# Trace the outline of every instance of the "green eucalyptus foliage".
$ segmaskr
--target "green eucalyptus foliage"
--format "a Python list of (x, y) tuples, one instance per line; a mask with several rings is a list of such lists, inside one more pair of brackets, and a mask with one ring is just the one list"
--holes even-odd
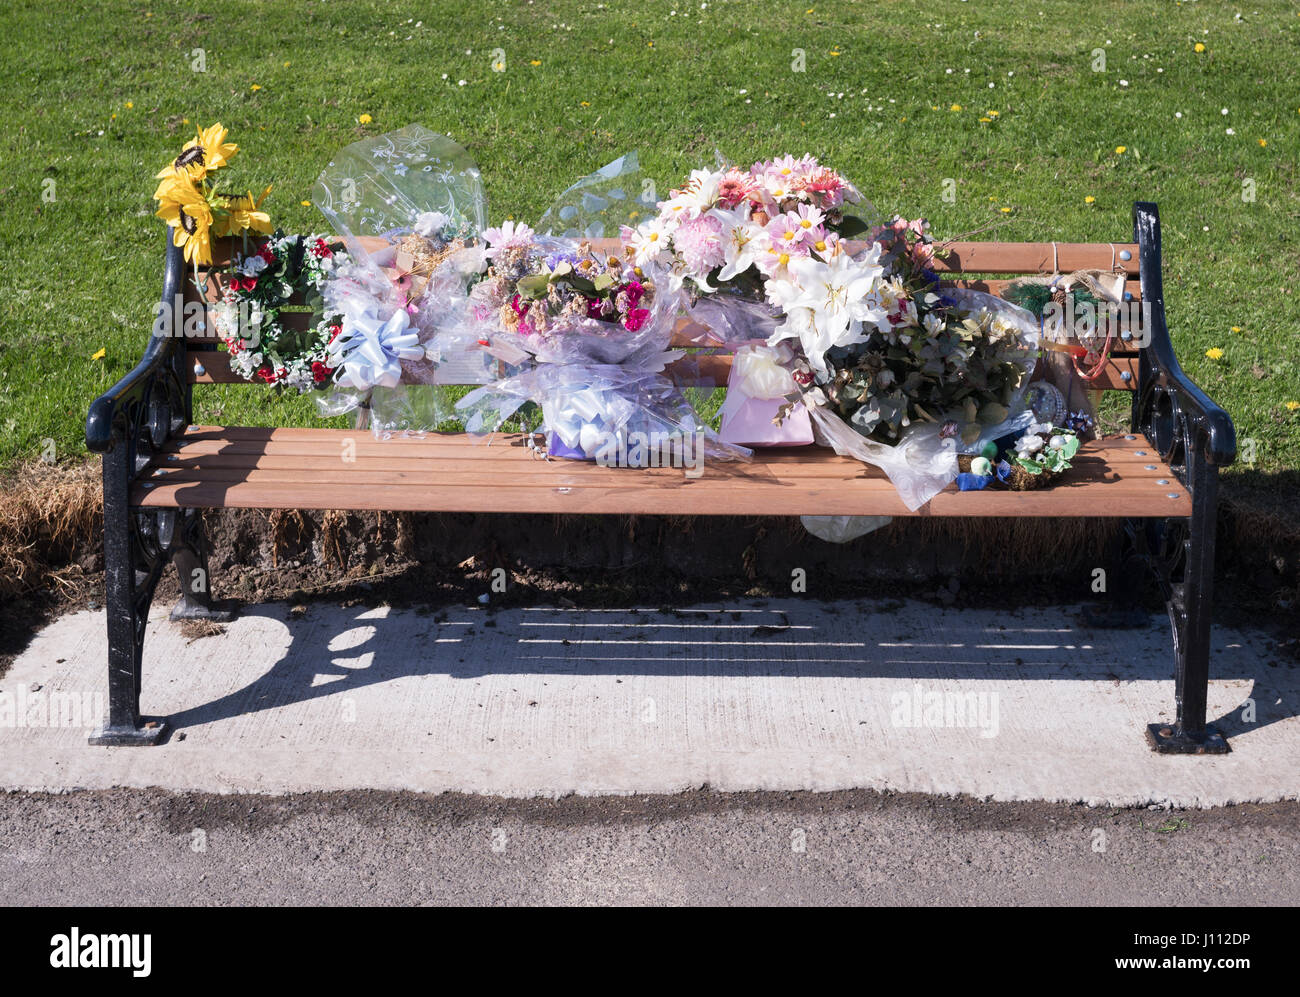
[(963, 442), (974, 442), (986, 428), (1006, 420), (1012, 400), (1025, 375), (1023, 364), (1030, 354), (1019, 339), (1016, 328), (988, 311), (971, 311), (944, 305), (940, 296), (932, 292), (917, 295), (919, 325), (872, 333), (864, 343), (830, 349), (825, 357), (834, 374), (824, 391), (839, 414), (861, 434), (883, 443), (897, 443), (904, 429), (914, 423), (956, 419)]

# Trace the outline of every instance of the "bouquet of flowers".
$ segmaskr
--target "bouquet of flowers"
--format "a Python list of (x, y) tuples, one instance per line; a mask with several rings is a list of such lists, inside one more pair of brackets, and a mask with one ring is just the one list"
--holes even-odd
[(690, 317), (709, 327), (713, 339), (740, 348), (749, 346), (731, 369), (722, 438), (744, 445), (800, 445), (814, 442), (808, 417), (796, 404), (784, 419), (777, 417), (785, 401), (774, 394), (777, 379), (770, 375), (774, 365), (783, 361), (760, 344), (773, 335), (782, 314), (782, 304), (768, 293), (773, 281), (787, 278), (792, 266), (814, 254), (831, 253), (841, 239), (866, 233), (867, 223), (846, 209), (863, 201), (854, 184), (810, 155), (797, 158), (787, 155), (742, 168), (735, 166), (693, 171), (686, 183), (658, 205), (658, 215), (635, 229), (624, 229), (625, 252), (636, 265), (666, 267), (672, 285), (685, 287)]
[(769, 341), (774, 344), (795, 338), (801, 347), (800, 366), (792, 376), (805, 387), (802, 399), (810, 407), (818, 442), (883, 468), (911, 509), (920, 506), (957, 476), (957, 440), (968, 449), (1034, 421), (1021, 400), (1036, 358), (1039, 334), (1037, 322), (1024, 310), (981, 292), (941, 288), (931, 267), (935, 251), (924, 221), (895, 220), (875, 232), (869, 246), (854, 255), (843, 242), (790, 263), (787, 277), (773, 277), (767, 284), (768, 299), (782, 304), (786, 318)]
[(721, 445), (662, 370), (681, 354), (668, 349), (678, 310), (677, 295), (665, 289), (664, 274), (654, 266), (634, 267), (620, 256), (596, 251), (590, 241), (538, 236), (528, 226), (509, 223), (483, 232), (488, 263), (483, 275), (470, 283), (464, 308), (449, 300), (444, 305), (469, 315), (467, 326), (477, 346), (503, 363), (503, 376), (456, 403), (471, 432), (492, 431), (529, 401), (540, 408), (548, 455), (593, 460), (618, 466), (658, 466), (657, 461), (682, 460), (693, 454), (727, 459), (747, 456), (749, 452)]
[(543, 362), (623, 363), (641, 350), (666, 350), (677, 305), (672, 295), (659, 293), (653, 280), (617, 256), (597, 253), (588, 240), (577, 241), (537, 236), (527, 225), (508, 222), (483, 232), (487, 267), (468, 290), (469, 309), (482, 334), (508, 338), (518, 347)]
[(934, 249), (926, 221), (897, 218), (873, 234), (872, 249), (862, 256), (863, 263), (873, 257), (882, 269), (878, 287), (863, 298), (877, 308), (870, 315), (875, 327), (847, 340), (841, 336), (823, 355), (824, 368), (812, 361), (823, 377), (825, 395), (838, 414), (872, 439), (893, 445), (906, 428), (916, 422), (942, 423), (941, 432), (972, 446), (989, 428), (1005, 422), (1033, 366), (1037, 340), (1023, 335), (1024, 327), (999, 301), (973, 292), (942, 290), (932, 268)]
[[(443, 137), (412, 126), (344, 149), (317, 182), (315, 202), (349, 242), (354, 262), (338, 269), (323, 291), (327, 306), (342, 315), (341, 334), (331, 347), (339, 371), (334, 380), (346, 391), (330, 396), (325, 411), (337, 412), (369, 395), (374, 431), (433, 429), (441, 421), (462, 415), (471, 431), (493, 432), (527, 402), (539, 406), (555, 451), (590, 459), (608, 442), (651, 427), (682, 437), (700, 430), (678, 390), (660, 371), (675, 355), (667, 350), (678, 311), (676, 295), (655, 266), (635, 267), (618, 254), (600, 254), (585, 237), (553, 237), (512, 221), (490, 228), (480, 174), (465, 150)], [(637, 205), (622, 190), (636, 179), (636, 157), (630, 154), (578, 182), (562, 198), (577, 191), (586, 216), (565, 202), (542, 217), (582, 224), (591, 233), (620, 213), (629, 218)], [(413, 400), (414, 391), (441, 383), (482, 384), (457, 404)]]
[(659, 203), (657, 215), (637, 228), (625, 228), (621, 234), (635, 265), (666, 265), (674, 286), (687, 286), (693, 317), (704, 323), (724, 342), (735, 343), (766, 337), (778, 314), (765, 306), (765, 282), (775, 275), (784, 275), (790, 263), (813, 252), (825, 252), (840, 239), (866, 234), (869, 224), (846, 208), (863, 202), (854, 184), (810, 155), (798, 159), (788, 155), (748, 167), (726, 166), (716, 170), (694, 170), (681, 188), (671, 190), (668, 199)]

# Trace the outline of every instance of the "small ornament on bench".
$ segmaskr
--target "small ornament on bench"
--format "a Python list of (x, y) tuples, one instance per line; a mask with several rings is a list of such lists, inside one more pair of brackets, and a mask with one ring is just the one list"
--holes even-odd
[(1044, 487), (1056, 480), (1071, 466), (1070, 462), (1079, 449), (1080, 441), (1076, 434), (1066, 429), (1040, 423), (1032, 427), (1015, 442), (1007, 484), (1013, 490), (1023, 491)]

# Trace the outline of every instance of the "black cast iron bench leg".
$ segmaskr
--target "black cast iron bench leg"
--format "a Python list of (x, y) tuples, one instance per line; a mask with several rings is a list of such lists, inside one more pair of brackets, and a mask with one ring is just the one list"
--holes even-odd
[(159, 579), (169, 559), (176, 567), (182, 595), (171, 615), (172, 620), (203, 619), (224, 622), (235, 618), (234, 609), (211, 601), (201, 512), (190, 509), (132, 510), (120, 504), (115, 508), (105, 501), (106, 610), (108, 621), (108, 666), (109, 712), (107, 723), (89, 736), (90, 745), (154, 745), (168, 733), (166, 721), (144, 719), (139, 712), (143, 644), (153, 597)]
[(1189, 520), (1165, 522), (1159, 548), (1153, 552), (1157, 577), (1166, 601), (1174, 642), (1176, 714), (1174, 724), (1156, 723), (1148, 725), (1147, 737), (1154, 750), (1163, 753), (1228, 753), (1230, 745), (1207, 716), (1216, 519), (1217, 468), (1193, 457), (1189, 477), (1192, 488), (1193, 510)]
[(1171, 497), (1187, 490), (1192, 498), (1192, 513), (1185, 519), (1150, 520), (1143, 536), (1149, 564), (1153, 567), (1166, 602), (1174, 639), (1176, 712), (1174, 723), (1150, 723), (1146, 734), (1154, 750), (1164, 753), (1223, 753), (1230, 750), (1226, 740), (1207, 719), (1207, 706), (1218, 479), (1219, 468), (1229, 466), (1236, 457), (1235, 430), (1230, 417), (1187, 377), (1177, 359), (1167, 325), (1164, 307), (1159, 214), (1155, 204), (1139, 201), (1133, 206), (1134, 238), (1138, 246), (1145, 330), (1139, 358), (1138, 390), (1134, 393), (1132, 415), (1133, 432), (1141, 432), (1177, 477), (1167, 483)]

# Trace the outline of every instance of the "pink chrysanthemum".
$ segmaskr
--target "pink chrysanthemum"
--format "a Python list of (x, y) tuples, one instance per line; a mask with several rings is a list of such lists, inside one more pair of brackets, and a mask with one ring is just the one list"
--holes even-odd
[(723, 177), (719, 183), (717, 192), (719, 201), (727, 208), (733, 208), (756, 192), (757, 186), (749, 174), (733, 167)]
[(825, 168), (817, 168), (807, 177), (801, 180), (800, 188), (813, 196), (823, 206), (829, 208), (838, 206), (842, 202), (844, 195), (845, 183), (836, 171)]
[(725, 263), (725, 253), (721, 232), (721, 222), (712, 216), (704, 215), (681, 224), (673, 236), (674, 247), (690, 270), (696, 273), (706, 273)]

